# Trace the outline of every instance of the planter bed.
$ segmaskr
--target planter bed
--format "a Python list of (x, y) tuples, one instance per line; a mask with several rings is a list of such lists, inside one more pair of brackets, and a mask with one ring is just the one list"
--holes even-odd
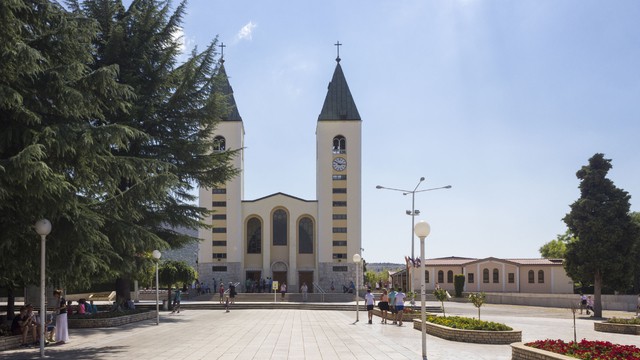
[[(426, 331), (428, 334), (452, 341), (472, 343), (504, 345), (522, 341), (522, 332), (518, 330), (502, 331), (471, 330), (457, 329), (431, 323), (427, 321), (426, 324)], [(421, 319), (413, 319), (413, 328), (421, 331), (422, 329)]]
[(544, 350), (538, 349), (525, 345), (521, 342), (511, 344), (512, 352), (512, 360), (576, 360), (576, 358), (567, 356)]
[(594, 322), (594, 331), (604, 332), (615, 333), (636, 335), (640, 335), (640, 325), (630, 324), (622, 324), (606, 322)]
[[(20, 346), (22, 339), (22, 335), (14, 335), (10, 336), (4, 336), (0, 337), (0, 351), (4, 351), (4, 350), (16, 348)], [(30, 335), (29, 334), (27, 338), (28, 340), (32, 339)]]
[(153, 319), (157, 316), (155, 311), (149, 311), (133, 314), (107, 318), (93, 318), (89, 315), (84, 318), (74, 318), (68, 319), (68, 324), (69, 328), (91, 328), (114, 327), (145, 320)]

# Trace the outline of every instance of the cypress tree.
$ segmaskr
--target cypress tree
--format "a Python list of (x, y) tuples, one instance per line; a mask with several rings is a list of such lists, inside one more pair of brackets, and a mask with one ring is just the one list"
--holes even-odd
[(630, 256), (637, 233), (630, 216), (630, 195), (625, 191), (616, 187), (612, 181), (606, 177), (612, 166), (610, 159), (605, 159), (603, 154), (598, 153), (589, 159), (589, 164), (581, 168), (576, 175), (579, 180), (581, 196), (570, 206), (571, 210), (563, 219), (575, 240), (567, 244), (565, 267), (570, 277), (575, 280), (592, 282), (594, 286), (594, 316), (602, 317), (601, 293), (604, 284), (613, 288), (624, 289), (630, 284), (632, 262), (638, 261)]

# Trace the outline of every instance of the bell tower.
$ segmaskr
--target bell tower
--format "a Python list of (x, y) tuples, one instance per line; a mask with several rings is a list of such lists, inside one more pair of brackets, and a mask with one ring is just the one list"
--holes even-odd
[(352, 258), (353, 254), (360, 253), (361, 243), (361, 177), (362, 161), (361, 146), (362, 142), (361, 119), (345, 78), (340, 62), (339, 49), (341, 43), (337, 42), (338, 53), (336, 65), (317, 124), (316, 133), (316, 187), (316, 194), (318, 201), (318, 246), (319, 282), (323, 288), (328, 289), (332, 282), (336, 286), (348, 283), (349, 279), (353, 279), (355, 268)]

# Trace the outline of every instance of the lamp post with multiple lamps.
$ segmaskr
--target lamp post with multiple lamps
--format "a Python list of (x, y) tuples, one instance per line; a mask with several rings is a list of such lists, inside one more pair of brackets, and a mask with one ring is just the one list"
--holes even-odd
[(45, 339), (44, 335), (45, 331), (45, 320), (46, 316), (45, 297), (45, 285), (46, 281), (45, 279), (46, 263), (45, 259), (46, 251), (46, 237), (51, 231), (52, 226), (49, 220), (45, 219), (41, 219), (35, 223), (35, 230), (41, 238), (41, 260), (40, 264), (41, 266), (40, 286), (40, 357), (45, 358)]
[(355, 288), (356, 304), (356, 322), (360, 321), (359, 320), (359, 295), (358, 291), (359, 287), (359, 271), (360, 264), (362, 260), (361, 255), (357, 253), (353, 255), (352, 259), (355, 265), (356, 269), (356, 284)]
[[(402, 192), (404, 196), (405, 195), (411, 194), (412, 198), (412, 207), (410, 211), (406, 209), (406, 214), (411, 216), (412, 221), (411, 226), (411, 256), (412, 260), (415, 259), (414, 248), (414, 238), (415, 216), (419, 215), (420, 211), (415, 209), (415, 194), (417, 193), (436, 190), (443, 189), (449, 189), (453, 186), (449, 185), (441, 187), (417, 190), (421, 184), (425, 179), (425, 177), (421, 177), (418, 183), (413, 190), (407, 190), (387, 187), (379, 185), (376, 186), (376, 189), (380, 189), (396, 191)], [(409, 274), (409, 281), (408, 286), (409, 290), (413, 291), (412, 280), (411, 274)]]
[(153, 250), (152, 255), (155, 260), (155, 272), (156, 294), (156, 325), (159, 325), (159, 285), (158, 266), (159, 260), (161, 257), (161, 252), (158, 250)]
[(425, 275), (426, 271), (425, 250), (425, 238), (430, 234), (430, 225), (425, 221), (420, 221), (414, 228), (415, 233), (420, 239), (420, 248), (421, 270), (421, 300), (422, 346), (422, 354), (423, 360), (427, 360), (426, 347), (426, 300)]

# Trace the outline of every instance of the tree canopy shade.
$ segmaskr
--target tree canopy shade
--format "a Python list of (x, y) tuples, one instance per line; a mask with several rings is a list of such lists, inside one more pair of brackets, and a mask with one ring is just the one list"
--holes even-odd
[(8, 0), (0, 2), (0, 152), (0, 252), (4, 258), (0, 265), (0, 286), (37, 283), (39, 271), (39, 239), (32, 228), (36, 220), (45, 217), (51, 221), (53, 230), (47, 239), (47, 272), (50, 284), (77, 287), (122, 276), (133, 276), (152, 261), (146, 256), (151, 250), (180, 246), (195, 239), (173, 230), (178, 227), (193, 228), (205, 226), (200, 220), (208, 215), (207, 210), (194, 205), (196, 186), (211, 187), (223, 183), (237, 173), (229, 161), (239, 150), (213, 152), (211, 134), (218, 122), (228, 114), (226, 99), (219, 90), (224, 83), (218, 71), (214, 40), (203, 52), (193, 51), (183, 64), (178, 64), (179, 45), (174, 36), (179, 30), (186, 4), (181, 3), (172, 11), (167, 1), (135, 0), (126, 10), (120, 0), (69, 1), (66, 9), (48, 0)]
[(571, 210), (563, 219), (569, 230), (578, 239), (567, 244), (565, 266), (568, 273), (574, 280), (594, 282), (594, 312), (596, 317), (602, 317), (601, 294), (603, 284), (616, 288), (625, 288), (630, 284), (632, 264), (638, 259), (632, 259), (631, 252), (637, 233), (637, 228), (630, 218), (630, 195), (625, 191), (616, 187), (612, 181), (606, 177), (611, 167), (611, 159), (605, 159), (603, 154), (598, 153), (589, 159), (589, 164), (581, 168), (576, 175), (579, 180), (581, 196), (570, 206)]

